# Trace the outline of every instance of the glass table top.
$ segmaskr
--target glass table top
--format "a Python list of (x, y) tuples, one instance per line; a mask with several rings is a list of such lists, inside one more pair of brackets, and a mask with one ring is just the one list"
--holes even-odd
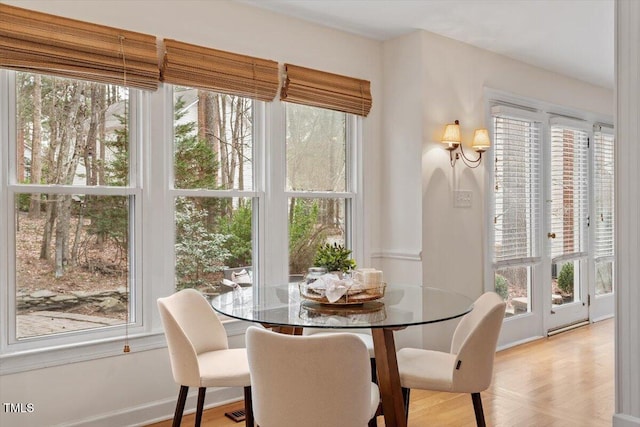
[(304, 299), (300, 294), (297, 283), (287, 285), (256, 288), (240, 288), (211, 298), (212, 307), (218, 312), (232, 318), (277, 326), (328, 328), (403, 328), (408, 326), (438, 322), (462, 316), (473, 309), (473, 300), (463, 295), (450, 291), (427, 287), (391, 284), (387, 285), (384, 297), (378, 300), (351, 305), (325, 304)]

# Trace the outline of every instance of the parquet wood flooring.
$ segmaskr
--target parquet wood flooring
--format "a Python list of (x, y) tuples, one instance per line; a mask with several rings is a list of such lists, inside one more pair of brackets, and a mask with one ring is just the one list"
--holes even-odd
[[(492, 386), (482, 396), (487, 425), (497, 427), (599, 427), (610, 426), (614, 408), (614, 320), (610, 319), (498, 352), (496, 356)], [(410, 406), (409, 427), (436, 426), (475, 426), (473, 407), (470, 395), (412, 390)], [(242, 401), (205, 411), (202, 425), (206, 427), (243, 427), (245, 423), (236, 423), (224, 416), (225, 412), (243, 408)], [(183, 419), (183, 426), (193, 426), (193, 415), (186, 415)], [(147, 427), (170, 427), (172, 421), (168, 420)], [(384, 427), (384, 419), (378, 416), (378, 427)]]

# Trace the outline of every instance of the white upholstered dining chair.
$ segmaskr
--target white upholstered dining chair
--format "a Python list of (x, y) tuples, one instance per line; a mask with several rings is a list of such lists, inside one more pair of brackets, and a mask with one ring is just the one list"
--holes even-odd
[(370, 329), (358, 329), (354, 328), (336, 329), (305, 327), (302, 334), (306, 336), (311, 335), (323, 335), (335, 333), (350, 333), (362, 340), (365, 344), (369, 353), (371, 370), (372, 380), (377, 383), (377, 375), (373, 339)]
[(253, 419), (251, 405), (250, 377), (246, 349), (229, 349), (226, 332), (217, 315), (203, 295), (193, 289), (186, 289), (164, 298), (159, 298), (157, 302), (167, 341), (172, 371), (175, 382), (180, 385), (180, 389), (172, 427), (180, 426), (189, 387), (199, 387), (195, 425), (200, 427), (204, 403), (206, 387), (243, 387), (245, 400), (245, 426), (253, 427)]
[(336, 333), (306, 336), (281, 334), (256, 327), (248, 327), (246, 334), (247, 350), (252, 383), (252, 396), (255, 421), (261, 427), (365, 427), (376, 414), (380, 399), (378, 387), (371, 380), (369, 369), (369, 354), (365, 344), (356, 336), (346, 333)]
[(410, 348), (403, 348), (397, 352), (398, 367), (405, 400), (405, 410), (408, 418), (410, 389), (420, 389), (459, 393), (471, 393), (477, 423), (478, 427), (485, 427), (485, 421), (480, 392), (485, 390), (491, 385), (494, 360), (499, 333), (503, 322), (506, 304), (495, 292), (486, 292), (475, 301), (473, 310), (462, 318), (454, 332), (449, 352), (444, 352)]

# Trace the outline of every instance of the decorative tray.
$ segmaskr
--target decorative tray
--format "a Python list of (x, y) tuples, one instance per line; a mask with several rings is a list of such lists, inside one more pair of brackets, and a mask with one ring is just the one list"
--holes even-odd
[(353, 286), (346, 291), (340, 298), (334, 301), (329, 301), (324, 293), (322, 289), (315, 289), (306, 282), (299, 282), (299, 288), (300, 294), (303, 299), (326, 305), (342, 306), (351, 305), (360, 305), (366, 302), (375, 301), (384, 297), (386, 283), (381, 283), (376, 285), (364, 287), (358, 286)]
[(357, 322), (372, 323), (382, 321), (387, 318), (384, 303), (379, 301), (365, 302), (357, 305), (335, 304), (326, 304), (309, 301), (304, 301), (300, 306), (299, 317), (317, 325), (327, 325), (336, 321), (336, 318), (349, 318), (351, 323)]

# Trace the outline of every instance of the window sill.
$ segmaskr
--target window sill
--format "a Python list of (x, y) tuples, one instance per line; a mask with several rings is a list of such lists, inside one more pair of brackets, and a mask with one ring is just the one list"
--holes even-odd
[[(57, 346), (51, 346), (28, 350), (17, 351), (0, 355), (0, 376), (34, 370), (110, 357), (123, 356), (124, 341), (123, 337), (115, 337)], [(142, 352), (167, 347), (163, 331), (149, 332), (136, 335), (130, 335), (129, 342), (131, 352)], [(229, 337), (243, 335), (249, 324), (235, 319), (222, 321)]]

